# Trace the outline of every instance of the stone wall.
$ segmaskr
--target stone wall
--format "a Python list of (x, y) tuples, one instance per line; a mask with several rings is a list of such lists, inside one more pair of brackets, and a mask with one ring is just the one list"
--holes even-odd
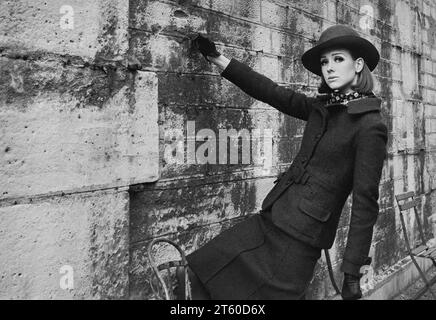
[(125, 0), (91, 1), (78, 0), (66, 1), (21, 0), (0, 2), (0, 244), (0, 298), (29, 298), (96, 299), (127, 298), (129, 293), (129, 185), (158, 180), (158, 145), (157, 78), (155, 72), (130, 70), (131, 64), (128, 55), (128, 37), (129, 5)]

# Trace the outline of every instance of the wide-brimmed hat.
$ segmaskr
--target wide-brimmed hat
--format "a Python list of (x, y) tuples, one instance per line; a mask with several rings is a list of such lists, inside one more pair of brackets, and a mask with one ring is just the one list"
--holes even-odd
[(315, 46), (305, 52), (302, 56), (302, 62), (305, 68), (314, 73), (322, 77), (320, 58), (322, 51), (329, 48), (340, 47), (352, 50), (356, 55), (363, 58), (371, 71), (375, 69), (380, 59), (380, 54), (373, 44), (359, 35), (356, 31), (349, 26), (338, 24), (328, 28), (322, 33), (320, 38)]

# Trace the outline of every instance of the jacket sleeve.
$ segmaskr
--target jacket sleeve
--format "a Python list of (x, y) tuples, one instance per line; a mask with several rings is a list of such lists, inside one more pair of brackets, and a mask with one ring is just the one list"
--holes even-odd
[(378, 216), (379, 210), (378, 200), (379, 196), (379, 187), (384, 161), (387, 156), (387, 127), (383, 122), (378, 121), (368, 126), (366, 126), (359, 131), (355, 141), (355, 157), (353, 181), (352, 210), (348, 235), (347, 245), (344, 254), (341, 271), (350, 274), (359, 275), (361, 266), (370, 264), (372, 259), (368, 257), (373, 234), (373, 227), (375, 224)]
[(233, 58), (232, 58), (226, 68), (221, 73), (222, 76), (233, 83), (249, 95), (254, 98), (270, 105), (282, 112), (293, 117), (306, 121), (308, 120), (309, 115), (313, 108), (312, 104), (316, 98), (312, 98), (288, 88), (279, 85), (265, 76), (255, 71), (247, 65)]

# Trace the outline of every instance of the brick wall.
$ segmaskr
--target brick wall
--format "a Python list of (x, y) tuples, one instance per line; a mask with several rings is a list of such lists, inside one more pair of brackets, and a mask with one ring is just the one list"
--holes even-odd
[[(411, 189), (422, 195), (420, 211), (426, 218), (430, 216), (435, 204), (435, 169), (434, 136), (436, 49), (434, 42), (436, 7), (432, 1), (269, 1), (265, 0), (203, 1), (131, 1), (131, 21), (132, 35), (130, 48), (146, 68), (157, 72), (159, 85), (160, 157), (161, 178), (156, 184), (135, 186), (131, 195), (131, 271), (130, 286), (131, 298), (154, 298), (151, 287), (152, 280), (145, 252), (148, 242), (158, 237), (167, 237), (177, 241), (188, 253), (201, 246), (220, 232), (260, 209), (261, 202), (270, 188), (277, 172), (286, 168), (297, 153), (304, 123), (280, 113), (272, 107), (254, 100), (228, 81), (219, 76), (220, 69), (206, 63), (199, 53), (191, 52), (185, 37), (192, 32), (203, 32), (216, 42), (219, 51), (229, 58), (234, 57), (277, 82), (309, 94), (315, 94), (319, 79), (308, 73), (300, 63), (301, 54), (311, 46), (325, 28), (336, 23), (350, 24), (376, 45), (383, 57), (375, 73), (377, 94), (383, 98), (383, 114), (389, 126), (389, 156), (384, 168), (380, 189), (380, 216), (375, 231), (371, 253), (374, 258), (373, 268), (363, 280), (366, 289), (370, 289), (386, 273), (388, 268), (405, 256), (405, 246), (400, 230), (398, 211), (393, 195)], [(199, 165), (182, 163), (170, 164), (165, 162), (165, 149), (175, 148), (173, 140), (164, 138), (165, 132), (170, 129), (186, 130), (186, 122), (195, 119), (196, 129), (208, 128), (217, 133), (220, 128), (248, 129), (273, 128), (273, 162), (271, 171), (262, 170), (262, 165), (252, 163), (248, 165)], [(351, 196), (346, 204), (335, 244), (331, 250), (336, 275), (339, 280), (341, 275), (338, 271), (346, 241), (351, 203)], [(324, 298), (334, 294), (326, 270), (325, 260), (321, 259), (316, 269), (316, 274), (310, 288), (310, 298)], [(426, 224), (428, 232), (433, 228)], [(409, 224), (415, 223), (410, 216)]]
[[(436, 44), (436, 4), (432, 1), (234, 0), (212, 1), (199, 0), (175, 1), (166, 0), (34, 1), (3, 1), (0, 5), (0, 120), (2, 124), (0, 181), (0, 225), (0, 297), (107, 298), (154, 299), (153, 278), (146, 254), (147, 245), (155, 238), (164, 237), (177, 241), (188, 253), (196, 249), (227, 228), (258, 211), (277, 174), (289, 167), (299, 148), (305, 122), (287, 116), (247, 95), (219, 74), (220, 70), (190, 48), (188, 36), (200, 32), (208, 35), (227, 58), (234, 57), (281, 84), (308, 94), (315, 94), (319, 80), (304, 69), (300, 61), (301, 54), (313, 45), (324, 28), (336, 23), (350, 24), (376, 45), (383, 56), (375, 73), (377, 94), (383, 98), (383, 114), (389, 126), (389, 156), (384, 168), (380, 189), (380, 216), (375, 230), (371, 254), (374, 258), (373, 269), (364, 280), (368, 289), (386, 274), (388, 268), (406, 255), (394, 194), (415, 189), (421, 196), (420, 213), (428, 220), (436, 205)], [(188, 151), (191, 142), (199, 149), (205, 142), (195, 141), (188, 128), (188, 121), (194, 121), (195, 131), (218, 135), (220, 129), (272, 131), (272, 164), (265, 165), (265, 144), (251, 137), (261, 147), (248, 164), (213, 164), (189, 163), (185, 152), (174, 162), (176, 151)], [(337, 278), (346, 239), (352, 197), (345, 205), (336, 241), (331, 251)], [(325, 260), (320, 259), (310, 290), (310, 298), (322, 299), (333, 294), (326, 270)], [(73, 266), (75, 288), (66, 290), (59, 287), (60, 268), (65, 265)], [(411, 216), (407, 221), (416, 237), (415, 222)], [(435, 226), (428, 222), (425, 230), (435, 233)]]

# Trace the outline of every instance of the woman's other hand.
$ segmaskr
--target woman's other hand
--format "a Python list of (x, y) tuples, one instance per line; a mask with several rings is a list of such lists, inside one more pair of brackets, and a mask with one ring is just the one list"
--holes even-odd
[(362, 294), (360, 286), (360, 277), (353, 275), (345, 273), (344, 275), (344, 279), (342, 289), (342, 298), (345, 300), (356, 300), (361, 298)]

